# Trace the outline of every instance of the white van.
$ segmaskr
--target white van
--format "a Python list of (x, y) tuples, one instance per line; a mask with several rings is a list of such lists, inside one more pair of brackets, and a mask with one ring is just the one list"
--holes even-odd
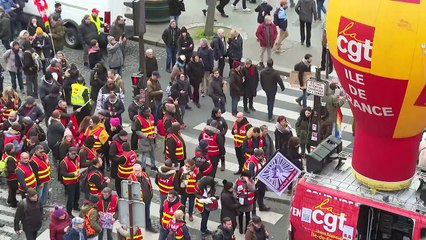
[[(49, 15), (54, 12), (54, 7), (55, 3), (60, 3), (62, 6), (62, 11), (61, 16), (64, 22), (66, 28), (65, 41), (65, 46), (72, 48), (76, 48), (80, 46), (80, 40), (78, 36), (78, 27), (80, 24), (85, 14), (90, 14), (92, 9), (96, 8), (100, 11), (99, 16), (104, 20), (102, 21), (110, 26), (115, 20), (118, 15), (124, 16), (127, 13), (131, 13), (132, 9), (125, 6), (123, 0), (78, 0), (46, 0), (49, 7)], [(34, 6), (33, 1), (29, 1), (24, 8), (24, 14), (32, 16), (40, 16), (35, 5)], [(109, 28), (103, 28), (101, 31), (101, 37), (100, 44), (106, 44), (106, 35), (108, 34)], [(133, 32), (133, 21), (129, 19), (126, 19), (126, 32)]]

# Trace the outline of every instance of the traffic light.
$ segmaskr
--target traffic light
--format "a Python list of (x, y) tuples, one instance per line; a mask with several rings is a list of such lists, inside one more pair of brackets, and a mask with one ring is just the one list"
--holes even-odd
[(123, 2), (125, 6), (132, 8), (132, 13), (126, 13), (125, 16), (126, 17), (133, 20), (134, 34), (132, 35), (137, 36), (146, 32), (145, 11), (145, 0), (136, 0), (132, 1), (125, 1)]
[(145, 84), (146, 85), (143, 80), (143, 74), (141, 73), (133, 73), (131, 77), (132, 83), (133, 92), (133, 96), (140, 95), (144, 95), (145, 92), (141, 92), (146, 88)]

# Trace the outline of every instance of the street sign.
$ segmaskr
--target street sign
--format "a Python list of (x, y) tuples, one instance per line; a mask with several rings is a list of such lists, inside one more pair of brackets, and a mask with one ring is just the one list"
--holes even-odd
[(317, 96), (323, 97), (324, 96), (325, 96), (327, 88), (326, 89), (327, 85), (323, 82), (314, 80), (307, 80), (307, 93)]
[(141, 199), (141, 190), (140, 183), (138, 182), (128, 181), (124, 180), (122, 181), (121, 182), (121, 196), (125, 199), (129, 199), (128, 192), (128, 187), (129, 183), (131, 184), (132, 194), (132, 198), (130, 199), (137, 200)]
[(282, 194), (293, 180), (297, 179), (300, 174), (301, 174), (301, 170), (299, 169), (286, 158), (279, 152), (277, 151), (272, 158), (261, 170), (256, 176), (259, 181), (261, 181), (271, 189), (278, 195), (281, 196)]
[[(125, 199), (119, 199), (118, 204), (118, 212), (120, 224), (123, 225), (130, 226), (130, 216), (132, 215), (133, 217), (133, 227), (137, 226), (138, 227), (145, 227), (146, 223), (145, 214), (145, 204), (141, 201), (132, 201)], [(129, 211), (129, 207), (130, 203), (132, 206), (132, 213), (131, 215)]]

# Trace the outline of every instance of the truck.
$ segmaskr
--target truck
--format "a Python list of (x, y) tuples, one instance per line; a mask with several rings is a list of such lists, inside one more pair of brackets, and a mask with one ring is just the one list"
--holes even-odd
[[(90, 14), (92, 9), (96, 8), (100, 11), (99, 15), (108, 26), (112, 24), (119, 15), (123, 16), (127, 13), (131, 13), (132, 9), (124, 5), (124, 0), (107, 0), (103, 1), (91, 0), (75, 0), (71, 1), (67, 0), (45, 0), (49, 7), (48, 10), (49, 14), (54, 12), (54, 7), (55, 3), (60, 3), (62, 6), (62, 11), (61, 16), (66, 28), (65, 39), (65, 45), (70, 48), (77, 48), (82, 45), (78, 36), (78, 27), (80, 24), (85, 14)], [(40, 16), (36, 7), (31, 0), (25, 6), (23, 10), (26, 16)], [(101, 45), (106, 45), (107, 41), (106, 38), (109, 31), (109, 27), (105, 27), (101, 31), (101, 39), (100, 41)], [(126, 32), (133, 32), (133, 21), (130, 19), (126, 19)]]
[(426, 177), (425, 173), (417, 172), (410, 187), (402, 190), (391, 192), (383, 192), (374, 190), (360, 184), (352, 173), (351, 163), (352, 159), (350, 153), (346, 153), (346, 160), (339, 163), (332, 162), (325, 166), (320, 174), (306, 173), (297, 183), (294, 189), (291, 201), (289, 233), (289, 239), (294, 240), (325, 239), (360, 240), (422, 240), (426, 239), (426, 208), (423, 201), (426, 192), (419, 190), (420, 181)]

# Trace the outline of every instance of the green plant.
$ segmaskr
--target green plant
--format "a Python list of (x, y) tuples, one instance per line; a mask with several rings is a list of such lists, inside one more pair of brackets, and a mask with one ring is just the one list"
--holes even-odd
[[(188, 29), (188, 31), (193, 39), (200, 39), (205, 38), (211, 41), (214, 35), (210, 36), (206, 36), (204, 33), (204, 26), (197, 26), (199, 27), (195, 27)], [(215, 26), (214, 28), (214, 32), (218, 32), (216, 31), (220, 28), (223, 28), (225, 32), (225, 36), (229, 36), (231, 29), (221, 26)]]

